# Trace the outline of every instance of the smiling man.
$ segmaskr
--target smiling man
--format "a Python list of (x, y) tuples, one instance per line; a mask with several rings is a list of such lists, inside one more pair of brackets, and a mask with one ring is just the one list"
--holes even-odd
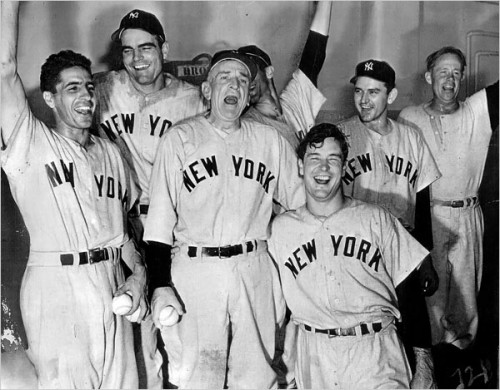
[[(432, 250), (432, 242), (429, 194), (429, 185), (440, 177), (440, 173), (428, 147), (419, 132), (388, 117), (388, 108), (395, 100), (397, 95), (395, 70), (386, 62), (370, 59), (359, 63), (356, 67), (355, 74), (350, 81), (354, 86), (354, 103), (358, 114), (338, 125), (347, 136), (351, 150), (351, 156), (346, 163), (346, 170), (343, 177), (343, 184), (345, 193), (355, 198), (382, 206), (389, 210), (417, 240), (429, 250)], [(400, 328), (410, 361), (411, 367), (416, 372), (411, 385), (417, 388), (426, 388), (433, 385), (432, 376), (432, 367), (430, 327), (424, 295), (432, 295), (438, 287), (438, 280), (430, 256), (422, 264), (397, 290), (402, 312), (402, 321)]]
[(247, 56), (232, 50), (215, 53), (201, 91), (211, 106), (208, 114), (191, 118), (173, 127), (162, 139), (152, 173), (150, 213), (145, 226), (145, 239), (152, 245), (171, 246), (175, 240), (180, 249), (173, 257), (170, 271), (169, 256), (164, 256), (156, 262), (163, 265), (163, 286), (155, 289), (152, 301), (153, 320), (160, 328), (159, 313), (164, 306), (171, 305), (183, 316), (180, 322), (171, 327), (162, 327), (162, 334), (169, 360), (169, 379), (172, 384), (182, 388), (270, 388), (276, 385), (276, 376), (270, 364), (274, 355), (275, 325), (283, 320), (284, 306), (276, 307), (275, 301), (283, 304), (277, 273), (267, 252), (268, 229), (274, 199), (288, 209), (297, 207), (304, 202), (304, 194), (298, 174), (296, 156), (290, 145), (275, 129), (253, 121), (239, 119), (249, 100), (249, 86), (256, 73), (256, 66)]
[(432, 229), (434, 244), (433, 257), (440, 280), (440, 285), (437, 293), (426, 299), (430, 313), (433, 344), (445, 343), (463, 349), (472, 345), (476, 337), (478, 326), (477, 297), (481, 285), (483, 258), (483, 215), (479, 204), (478, 193), (482, 178), (492, 131), (498, 127), (498, 82), (478, 91), (463, 102), (458, 100), (461, 83), (465, 77), (466, 60), (464, 54), (458, 48), (446, 46), (430, 54), (427, 59), (425, 79), (432, 89), (432, 99), (425, 103), (403, 109), (400, 114), (401, 121), (419, 128), (435, 157), (443, 176), (431, 185)]
[[(1, 81), (1, 126), (2, 146), (1, 161), (15, 199), (30, 235), (30, 253), (21, 288), (20, 305), (28, 343), (27, 353), (36, 370), (39, 388), (138, 388), (138, 378), (133, 350), (132, 327), (124, 317), (112, 314), (112, 296), (130, 292), (134, 303), (128, 315), (141, 306), (141, 319), (147, 312), (145, 297), (146, 272), (141, 258), (127, 232), (126, 216), (138, 197), (131, 173), (116, 146), (89, 133), (96, 102), (90, 62), (86, 57), (68, 50), (50, 55), (41, 68), (40, 85), (44, 100), (54, 115), (55, 127), (51, 129), (32, 115), (17, 68), (18, 2), (2, 2)], [(133, 273), (125, 280), (121, 259), (125, 261)]]
[(296, 210), (282, 214), (273, 221), (270, 243), (270, 253), (278, 265), (286, 302), (292, 313), (293, 322), (299, 326), (295, 375), (298, 389), (408, 388), (411, 374), (403, 346), (396, 331), (395, 320), (401, 317), (394, 289), (428, 256), (428, 251), (415, 240), (393, 216), (382, 207), (344, 196), (342, 182), (346, 167), (348, 148), (346, 138), (335, 125), (324, 123), (312, 128), (298, 146), (299, 171), (303, 178), (306, 195), (306, 204)]
[[(206, 110), (199, 88), (176, 78), (162, 70), (168, 55), (169, 46), (163, 27), (155, 15), (137, 8), (127, 13), (122, 19), (119, 27), (111, 36), (112, 41), (120, 46), (123, 69), (97, 74), (94, 78), (97, 99), (96, 126), (101, 136), (109, 139), (119, 146), (122, 153), (132, 168), (140, 188), (140, 204), (135, 215), (130, 216), (134, 237), (144, 251), (147, 261), (157, 248), (145, 245), (142, 241), (144, 223), (147, 217), (149, 204), (149, 183), (154, 159), (161, 137), (176, 123)], [(157, 346), (157, 332), (149, 315), (139, 326), (134, 325), (138, 366), (139, 372), (145, 372), (145, 381), (140, 383), (141, 388), (163, 389), (162, 358)], [(154, 288), (156, 271), (153, 263), (149, 263), (148, 268), (150, 276), (150, 286)]]

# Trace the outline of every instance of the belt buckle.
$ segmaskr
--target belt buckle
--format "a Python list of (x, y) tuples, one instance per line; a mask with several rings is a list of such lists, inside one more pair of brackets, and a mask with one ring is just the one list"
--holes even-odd
[(232, 257), (228, 255), (224, 255), (221, 253), (225, 250), (229, 250), (230, 246), (228, 244), (227, 246), (219, 247), (217, 249), (217, 253), (219, 258), (224, 259), (222, 258), (227, 258)]
[(329, 329), (328, 332), (328, 337), (331, 338), (337, 337), (340, 336), (340, 331), (339, 333), (340, 329), (338, 328), (334, 328), (336, 329)]
[(464, 206), (464, 201), (462, 200), (453, 200), (455, 201), (451, 201), (451, 207), (454, 208), (459, 208)]

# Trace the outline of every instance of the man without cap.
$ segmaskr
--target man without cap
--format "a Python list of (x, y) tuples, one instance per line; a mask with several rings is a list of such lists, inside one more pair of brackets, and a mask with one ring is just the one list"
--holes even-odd
[(245, 54), (255, 61), (258, 67), (258, 73), (250, 88), (251, 105), (244, 116), (274, 127), (290, 142), (294, 149), (298, 146), (299, 141), (313, 125), (321, 107), (326, 100), (322, 93), (317, 89), (317, 79), (325, 59), (331, 16), (332, 1), (321, 1), (317, 3), (309, 33), (298, 68), (294, 72), (291, 79), (278, 97), (274, 82), (274, 70), (269, 55), (255, 45), (241, 47), (237, 50)]
[[(119, 27), (112, 35), (111, 40), (120, 45), (123, 69), (99, 74), (94, 77), (97, 98), (96, 121), (99, 134), (117, 144), (132, 168), (141, 191), (140, 198), (140, 205), (130, 219), (135, 238), (145, 253), (148, 268), (150, 288), (154, 288), (158, 274), (155, 264), (148, 261), (148, 256), (157, 249), (146, 245), (142, 241), (143, 225), (148, 213), (149, 201), (149, 182), (154, 159), (160, 139), (172, 125), (186, 118), (197, 114), (205, 110), (199, 88), (177, 79), (171, 75), (163, 72), (163, 63), (167, 58), (169, 47), (163, 28), (155, 15), (139, 9), (135, 9), (127, 13), (122, 19)], [(140, 386), (150, 388), (163, 388), (162, 367), (162, 358), (157, 347), (157, 331), (149, 315), (139, 326), (135, 325), (136, 350), (139, 372), (145, 372), (146, 383), (141, 381)]]
[[(346, 195), (382, 206), (389, 210), (416, 239), (429, 250), (433, 248), (430, 224), (429, 185), (441, 176), (427, 144), (415, 129), (400, 124), (388, 117), (388, 107), (397, 97), (395, 70), (386, 62), (372, 59), (360, 63), (356, 67), (355, 75), (350, 81), (354, 86), (354, 102), (358, 115), (344, 121), (339, 126), (347, 136), (351, 151), (343, 178), (343, 184)], [(438, 287), (438, 281), (430, 255), (419, 267), (397, 290), (402, 316), (400, 327), (412, 368), (416, 373), (412, 381), (412, 388), (426, 388), (433, 385), (433, 365), (430, 350), (430, 325), (423, 295), (432, 295)]]
[(278, 264), (285, 298), (299, 329), (295, 373), (298, 388), (313, 389), (334, 389), (409, 388), (410, 369), (394, 323), (400, 316), (395, 289), (429, 253), (408, 233), (395, 217), (382, 207), (343, 195), (342, 177), (347, 168), (348, 147), (345, 137), (335, 125), (324, 123), (313, 127), (301, 142), (298, 149), (299, 169), (306, 190), (306, 204), (295, 210), (277, 216), (273, 222), (270, 243), (270, 253)]
[[(160, 327), (159, 315), (162, 308), (171, 305), (183, 318), (172, 327), (161, 328), (169, 360), (169, 381), (180, 388), (270, 388), (276, 385), (276, 376), (270, 364), (274, 353), (275, 328), (284, 313), (274, 305), (281, 293), (277, 272), (267, 252), (268, 230), (274, 198), (289, 210), (304, 202), (304, 193), (297, 170), (295, 153), (289, 144), (274, 128), (249, 120), (241, 120), (241, 113), (249, 103), (249, 86), (256, 73), (255, 63), (233, 49), (215, 53), (210, 66), (207, 79), (202, 85), (202, 93), (209, 102), (211, 110), (206, 114), (189, 119), (173, 127), (162, 139), (152, 173), (150, 212), (145, 228), (145, 240), (169, 247), (175, 240), (180, 249), (172, 256), (171, 279), (164, 277), (164, 286), (155, 289), (152, 300), (153, 321)], [(162, 257), (163, 275), (171, 275), (166, 259)]]
[(430, 314), (433, 344), (444, 343), (463, 349), (473, 344), (476, 337), (478, 324), (477, 297), (481, 285), (483, 258), (483, 217), (478, 197), (478, 192), (483, 175), (488, 148), (493, 129), (498, 128), (498, 82), (473, 94), (463, 102), (458, 100), (461, 83), (465, 77), (466, 60), (462, 51), (449, 45), (430, 54), (427, 58), (426, 82), (432, 87), (433, 97), (429, 102), (403, 109), (400, 114), (400, 121), (415, 126), (420, 129), (431, 150), (442, 173), (442, 177), (431, 185), (432, 227), (434, 246), (432, 254), (440, 280), (439, 290), (432, 296), (426, 298)]
[[(145, 296), (146, 273), (141, 257), (127, 233), (126, 215), (139, 196), (128, 166), (115, 145), (89, 133), (96, 102), (89, 59), (66, 49), (49, 57), (41, 68), (40, 85), (44, 100), (54, 115), (55, 127), (51, 129), (32, 115), (17, 68), (18, 2), (2, 2), (1, 67), (1, 134), (2, 144), (1, 163), (30, 235), (30, 253), (21, 288), (20, 305), (28, 342), (27, 353), (36, 370), (39, 388), (83, 389), (98, 388), (137, 388), (138, 382), (131, 324), (122, 316), (115, 315), (112, 310), (112, 296), (129, 292), (134, 302), (128, 314), (141, 307), (141, 319), (147, 312)], [(121, 260), (125, 261), (133, 274), (125, 279)]]

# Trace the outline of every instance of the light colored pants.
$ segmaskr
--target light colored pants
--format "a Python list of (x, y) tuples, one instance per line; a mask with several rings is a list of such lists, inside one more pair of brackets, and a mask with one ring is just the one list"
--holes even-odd
[(377, 333), (360, 336), (349, 336), (329, 338), (327, 334), (314, 333), (304, 330), (300, 325), (298, 333), (297, 360), (295, 372), (298, 389), (396, 389), (409, 388), (411, 373), (403, 346), (398, 337), (394, 322), (390, 324)]
[(443, 342), (452, 343), (456, 346), (463, 349), (468, 347), (475, 340), (478, 326), (477, 296), (479, 292), (482, 274), (483, 262), (483, 240), (484, 226), (482, 212), (478, 204), (470, 207), (456, 208), (436, 205), (432, 207), (433, 248), (432, 255), (433, 263), (439, 278), (439, 288), (434, 294), (426, 299), (430, 318), (433, 345)]
[[(113, 293), (124, 280), (123, 271), (118, 261), (114, 259), (90, 265), (72, 266), (54, 266), (28, 265), (23, 278), (21, 289), (21, 311), (28, 341), (27, 353), (37, 372), (39, 388), (60, 389), (91, 389), (98, 388), (121, 389), (136, 389), (138, 385), (138, 378), (133, 346), (132, 326), (124, 317), (115, 315), (112, 311), (112, 301)], [(30, 253), (29, 264), (40, 264), (46, 261), (48, 257)], [(53, 265), (58, 261), (55, 254)]]
[(271, 388), (276, 386), (276, 375), (271, 366), (275, 344), (276, 308), (273, 288), (279, 278), (265, 247), (254, 252), (224, 259), (213, 257), (188, 258), (184, 246), (172, 262), (172, 278), (174, 285), (185, 308), (186, 313), (176, 325), (162, 330), (162, 334), (169, 361), (169, 382), (181, 388), (250, 388)]

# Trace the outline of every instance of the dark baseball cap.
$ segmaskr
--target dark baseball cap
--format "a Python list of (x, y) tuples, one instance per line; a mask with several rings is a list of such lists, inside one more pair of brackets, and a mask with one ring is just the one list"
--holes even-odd
[(247, 67), (249, 71), (252, 80), (254, 79), (257, 73), (257, 66), (254, 61), (251, 60), (250, 57), (235, 50), (225, 50), (217, 52), (213, 56), (210, 65), (207, 71), (207, 76), (211, 69), (218, 64), (224, 61), (231, 60), (237, 61), (241, 63)]
[(257, 64), (261, 69), (265, 69), (267, 67), (271, 66), (271, 60), (268, 54), (258, 47), (254, 45), (247, 46), (241, 47), (237, 51), (248, 56), (257, 63)]
[(355, 76), (350, 79), (350, 83), (355, 84), (358, 77), (363, 76), (369, 77), (374, 79), (386, 83), (392, 89), (395, 85), (395, 79), (396, 77), (394, 69), (387, 63), (388, 62), (371, 59), (362, 62), (357, 65), (355, 72)]
[(111, 36), (112, 41), (120, 41), (122, 32), (127, 29), (141, 29), (153, 35), (159, 36), (164, 43), (166, 40), (163, 28), (156, 16), (143, 10), (136, 9), (131, 11), (124, 16), (121, 21), (120, 26)]

